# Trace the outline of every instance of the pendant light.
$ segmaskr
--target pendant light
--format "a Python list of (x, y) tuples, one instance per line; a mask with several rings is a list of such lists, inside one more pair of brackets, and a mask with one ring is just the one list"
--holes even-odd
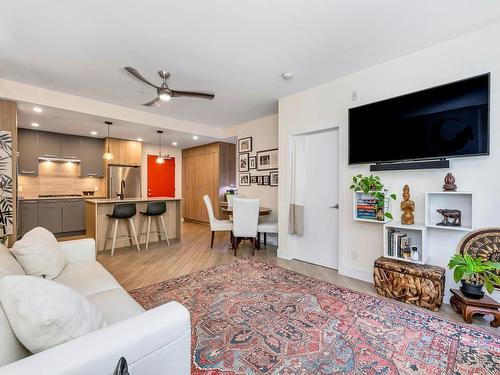
[(158, 152), (158, 156), (156, 159), (156, 163), (159, 164), (164, 164), (165, 161), (161, 154), (161, 137), (163, 133), (163, 131), (161, 130), (157, 130), (158, 136), (159, 134)]
[(105, 123), (107, 126), (107, 150), (103, 155), (103, 159), (108, 160), (113, 160), (114, 156), (110, 151), (110, 145), (109, 141), (110, 131), (110, 125), (112, 125), (112, 122), (110, 121), (105, 121)]

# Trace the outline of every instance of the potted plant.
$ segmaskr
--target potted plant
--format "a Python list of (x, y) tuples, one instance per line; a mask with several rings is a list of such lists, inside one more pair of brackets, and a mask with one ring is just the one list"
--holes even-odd
[(484, 296), (483, 285), (490, 295), (494, 289), (494, 284), (500, 285), (500, 278), (495, 272), (500, 270), (500, 263), (489, 261), (485, 261), (482, 257), (474, 258), (467, 254), (457, 254), (448, 262), (448, 269), (454, 269), (454, 275), (453, 275), (455, 282), (461, 281), (462, 286), (460, 288), (461, 292), (467, 297), (475, 299), (479, 299)]
[(396, 195), (392, 194), (388, 195), (388, 190), (381, 181), (379, 176), (375, 176), (371, 175), (369, 177), (360, 175), (356, 175), (358, 176), (353, 176), (353, 183), (350, 187), (350, 190), (357, 192), (362, 192), (367, 195), (369, 195), (376, 199), (377, 219), (380, 220), (384, 220), (384, 216), (392, 220), (393, 218), (391, 213), (385, 211), (386, 200), (387, 194), (391, 199), (396, 200)]

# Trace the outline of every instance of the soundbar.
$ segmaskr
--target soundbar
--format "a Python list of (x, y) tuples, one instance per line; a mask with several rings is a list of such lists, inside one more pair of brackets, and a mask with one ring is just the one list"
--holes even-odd
[(429, 169), (441, 169), (450, 167), (450, 161), (445, 159), (442, 160), (424, 161), (407, 162), (397, 163), (381, 163), (370, 165), (370, 171), (383, 171), (406, 170)]

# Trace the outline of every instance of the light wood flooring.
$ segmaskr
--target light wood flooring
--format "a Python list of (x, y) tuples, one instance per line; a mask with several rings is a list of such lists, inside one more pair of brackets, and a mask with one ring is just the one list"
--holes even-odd
[[(182, 227), (182, 241), (171, 241), (169, 248), (164, 241), (151, 243), (147, 251), (137, 252), (136, 247), (127, 247), (116, 249), (112, 258), (109, 251), (99, 252), (97, 258), (100, 263), (111, 273), (126, 290), (131, 290), (180, 276), (206, 268), (231, 262), (235, 259), (229, 243), (229, 233), (217, 233), (214, 244), (214, 248), (210, 250), (210, 230), (208, 226), (198, 224), (183, 222)], [(322, 280), (372, 295), (378, 296), (372, 284), (340, 275), (335, 270), (295, 260), (284, 260), (276, 257), (276, 246), (268, 246), (256, 251), (255, 259), (260, 261), (279, 266)], [(432, 313), (440, 317), (465, 324), (460, 316), (453, 311), (449, 305), (443, 305), (438, 312)], [(252, 253), (250, 242), (246, 241), (240, 245), (236, 257), (249, 257)], [(476, 324), (489, 331), (498, 334), (500, 330), (489, 326), (489, 321), (485, 318), (475, 318)]]

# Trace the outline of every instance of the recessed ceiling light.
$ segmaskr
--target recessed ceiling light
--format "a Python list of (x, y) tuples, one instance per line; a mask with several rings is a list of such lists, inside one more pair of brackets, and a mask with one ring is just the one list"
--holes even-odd
[(90, 134), (95, 136), (96, 135), (98, 134), (97, 131), (91, 131)]
[(177, 146), (178, 144), (178, 143), (174, 141), (175, 142), (172, 142), (173, 147), (174, 146)]
[(42, 109), (39, 107), (35, 107), (34, 106), (33, 111), (38, 113), (42, 112)]
[(30, 124), (32, 125), (30, 126), (35, 127), (39, 127), (40, 125), (38, 123), (34, 122)]
[(195, 135), (191, 138), (194, 140), (198, 140), (198, 136)]
[(141, 138), (137, 138), (137, 141), (141, 142), (144, 140)]
[(285, 72), (281, 74), (282, 79), (286, 81), (289, 81), (293, 79), (294, 78), (294, 74), (291, 72)]

